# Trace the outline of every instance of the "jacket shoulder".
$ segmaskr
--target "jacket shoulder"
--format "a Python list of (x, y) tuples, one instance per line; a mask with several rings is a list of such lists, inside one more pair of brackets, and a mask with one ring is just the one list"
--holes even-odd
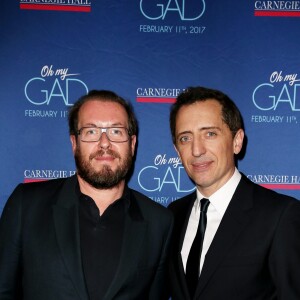
[(139, 208), (142, 212), (143, 215), (158, 216), (163, 216), (169, 218), (171, 217), (171, 213), (169, 212), (167, 208), (151, 199), (145, 195), (133, 189), (129, 189), (132, 196), (132, 197), (131, 201), (135, 201), (134, 202)]
[(266, 205), (267, 205), (270, 201), (272, 205), (276, 205), (276, 203), (286, 205), (287, 203), (300, 202), (297, 199), (292, 197), (275, 191), (262, 186), (258, 184), (253, 182), (249, 179), (243, 174), (242, 173), (242, 177), (241, 182), (238, 187), (242, 190), (247, 190), (251, 193), (253, 198), (258, 200), (262, 198)]
[(14, 190), (10, 196), (7, 202), (10, 203), (22, 203), (23, 207), (35, 205), (35, 204), (42, 205), (50, 201), (55, 201), (57, 197), (54, 197), (57, 192), (63, 188), (66, 183), (74, 181), (74, 177), (70, 177), (66, 178), (61, 178), (44, 181), (39, 182), (25, 183), (20, 183)]
[(176, 211), (184, 209), (190, 205), (196, 198), (196, 192), (194, 192), (192, 193), (187, 195), (174, 201), (169, 204), (168, 209), (170, 209), (172, 211)]

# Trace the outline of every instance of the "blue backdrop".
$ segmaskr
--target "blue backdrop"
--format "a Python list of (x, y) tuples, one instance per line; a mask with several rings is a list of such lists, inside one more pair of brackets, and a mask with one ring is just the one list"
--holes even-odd
[(244, 159), (239, 162), (239, 169), (253, 181), (272, 189), (300, 198), (299, 138), (300, 110), (300, 67), (299, 52), (300, 8), (296, 1), (181, 0), (2, 0), (0, 4), (0, 58), (1, 74), (0, 147), (1, 164), (0, 213), (9, 195), (18, 183), (70, 176), (75, 170), (67, 126), (67, 110), (82, 95), (92, 89), (110, 89), (132, 102), (139, 121), (140, 133), (135, 167), (129, 185), (165, 206), (173, 200), (190, 192), (194, 187), (187, 177), (172, 145), (168, 122), (170, 105), (181, 91), (188, 86), (199, 85), (219, 89), (228, 94), (237, 104), (243, 114), (248, 142)]

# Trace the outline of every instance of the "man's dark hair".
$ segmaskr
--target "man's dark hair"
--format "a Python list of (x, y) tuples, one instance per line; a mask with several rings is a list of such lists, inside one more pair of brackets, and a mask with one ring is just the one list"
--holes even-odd
[(234, 137), (236, 132), (243, 127), (243, 122), (241, 114), (239, 110), (233, 101), (226, 95), (220, 91), (203, 87), (189, 87), (178, 95), (175, 103), (171, 106), (170, 117), (170, 126), (172, 137), (173, 142), (176, 146), (176, 135), (175, 137), (176, 129), (176, 119), (179, 109), (184, 106), (190, 105), (196, 102), (200, 102), (210, 100), (215, 100), (221, 105), (223, 121), (227, 124)]
[(120, 104), (125, 110), (128, 116), (128, 132), (130, 136), (137, 135), (138, 126), (137, 124), (137, 120), (134, 113), (133, 109), (130, 103), (115, 93), (111, 91), (105, 90), (91, 90), (89, 93), (83, 96), (73, 105), (69, 111), (68, 119), (69, 123), (69, 131), (70, 135), (78, 135), (78, 117), (79, 111), (83, 104), (89, 101), (92, 101), (111, 102)]

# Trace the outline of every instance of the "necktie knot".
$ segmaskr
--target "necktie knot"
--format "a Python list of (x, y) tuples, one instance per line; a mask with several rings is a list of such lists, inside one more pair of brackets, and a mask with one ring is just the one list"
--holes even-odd
[(201, 204), (200, 211), (206, 213), (210, 202), (209, 201), (208, 199), (204, 198), (203, 197), (200, 201)]

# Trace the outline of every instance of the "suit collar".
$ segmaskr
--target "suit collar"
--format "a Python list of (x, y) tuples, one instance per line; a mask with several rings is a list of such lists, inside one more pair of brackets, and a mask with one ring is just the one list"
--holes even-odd
[(78, 205), (78, 196), (76, 193), (76, 189), (77, 179), (75, 175), (66, 179), (63, 184), (57, 195), (57, 203), (53, 207), (53, 212), (54, 224), (58, 243), (62, 256), (71, 279), (80, 299), (88, 299), (83, 272), (81, 258), (80, 243), (79, 228)]
[(115, 276), (112, 283), (105, 296), (104, 299), (105, 300), (113, 299), (118, 291), (124, 286), (129, 277), (132, 276), (138, 267), (137, 265), (139, 260), (138, 259), (142, 250), (142, 242), (146, 232), (147, 224), (144, 219), (136, 198), (130, 189), (128, 190), (130, 197), (130, 204), (128, 212), (125, 217), (125, 224), (123, 242), (121, 251), (120, 262)]
[(253, 198), (253, 184), (243, 176), (223, 217), (212, 243), (206, 255), (204, 263), (196, 293), (197, 298), (199, 296), (218, 266), (219, 266), (235, 241), (240, 235), (252, 216)]
[(78, 198), (77, 189), (79, 189), (79, 183), (78, 185), (77, 175), (74, 175), (63, 180), (63, 183), (58, 193), (56, 204), (59, 207), (69, 209), (67, 208), (71, 208), (75, 205), (78, 205)]
[(180, 206), (176, 214), (175, 223), (173, 233), (173, 237), (174, 241), (172, 244), (174, 245), (171, 251), (172, 253), (172, 257), (171, 261), (174, 261), (175, 263), (172, 267), (176, 268), (171, 270), (172, 276), (176, 276), (178, 279), (176, 285), (180, 285), (180, 289), (178, 289), (178, 286), (176, 288), (177, 291), (181, 290), (183, 299), (190, 299), (190, 298), (186, 282), (184, 269), (181, 256), (181, 251), (189, 219), (190, 214), (197, 196), (196, 191), (193, 192), (193, 193), (186, 196), (178, 201), (182, 201)]
[(180, 238), (179, 241), (179, 251), (180, 253), (183, 245), (183, 243), (185, 236), (185, 235), (189, 220), (189, 217), (194, 206), (194, 204), (196, 200), (197, 196), (196, 192), (195, 190), (188, 198), (187, 212), (188, 213), (184, 214), (184, 218), (182, 219), (183, 229), (181, 232)]
[[(64, 181), (64, 183), (58, 193), (57, 198), (57, 203), (53, 208), (53, 214), (56, 233), (60, 250), (70, 276), (77, 291), (80, 299), (88, 299), (81, 259), (79, 229), (78, 204), (79, 199), (76, 190), (77, 180), (76, 176), (72, 176)], [(142, 250), (141, 247), (143, 238), (145, 234), (147, 223), (145, 222), (137, 200), (131, 190), (126, 187), (124, 194), (130, 199), (129, 203), (128, 212), (125, 217), (124, 233), (119, 266), (118, 266), (116, 274), (109, 289), (103, 300), (112, 299), (124, 284), (129, 276), (133, 274), (137, 267), (138, 259)]]

